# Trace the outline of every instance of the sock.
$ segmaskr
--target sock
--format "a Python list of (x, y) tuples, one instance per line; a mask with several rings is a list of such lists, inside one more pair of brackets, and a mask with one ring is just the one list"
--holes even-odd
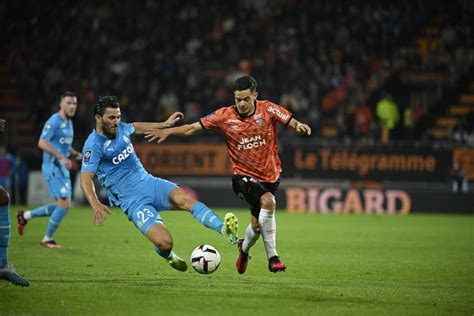
[(30, 211), (26, 211), (23, 215), (26, 220), (29, 220), (35, 217), (50, 216), (52, 214), (56, 207), (56, 204), (51, 204), (47, 205), (44, 205), (39, 207), (35, 209)]
[(220, 234), (223, 226), (223, 222), (221, 218), (213, 211), (207, 207), (204, 203), (200, 202), (196, 202), (193, 206), (191, 212), (195, 219), (201, 222), (204, 226), (214, 230)]
[(255, 233), (253, 229), (251, 224), (249, 224), (246, 230), (245, 237), (243, 242), (242, 247), (243, 252), (248, 254), (248, 251), (249, 253), (251, 247), (253, 247), (253, 246), (259, 238), (260, 237), (260, 233)]
[(170, 251), (168, 255), (163, 254), (160, 249), (159, 247), (155, 247), (155, 250), (158, 255), (159, 253), (159, 255), (167, 260), (169, 260), (173, 257), (173, 253), (174, 254), (172, 250)]
[(278, 256), (276, 249), (276, 222), (274, 214), (267, 210), (262, 208), (260, 212), (258, 220), (260, 227), (261, 233), (263, 237), (264, 245), (267, 253), (267, 257), (270, 258), (274, 256)]
[(0, 208), (0, 269), (6, 267), (8, 263), (8, 247), (10, 236), (10, 228), (9, 205), (1, 205)]
[[(63, 218), (67, 215), (68, 209), (57, 206), (56, 208), (50, 217), (48, 226), (47, 228), (45, 237), (49, 238), (49, 240), (52, 240), (53, 235), (60, 225), (62, 221)], [(43, 241), (48, 241), (44, 239)]]

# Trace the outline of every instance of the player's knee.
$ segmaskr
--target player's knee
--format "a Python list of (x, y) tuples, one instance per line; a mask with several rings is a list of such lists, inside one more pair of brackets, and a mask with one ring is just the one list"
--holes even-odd
[(172, 196), (174, 204), (180, 209), (190, 211), (195, 203), (198, 201), (189, 194), (187, 193), (182, 189), (178, 189), (178, 191)]
[(260, 227), (258, 222), (254, 223), (252, 223), (252, 230), (257, 234), (261, 233), (260, 232)]
[(260, 199), (260, 204), (262, 208), (273, 212), (275, 210), (276, 206), (276, 202), (275, 198), (272, 193), (266, 192)]
[(57, 199), (56, 202), (57, 206), (58, 206), (65, 209), (69, 209), (70, 207), (70, 203), (69, 199)]
[(10, 201), (9, 195), (7, 191), (2, 187), (0, 185), (0, 205), (8, 205)]

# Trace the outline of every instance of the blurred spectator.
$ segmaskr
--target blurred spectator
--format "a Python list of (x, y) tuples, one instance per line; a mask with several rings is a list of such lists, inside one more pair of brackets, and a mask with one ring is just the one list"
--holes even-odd
[(16, 165), (14, 176), (15, 180), (14, 199), (15, 203), (25, 205), (27, 204), (28, 188), (28, 181), (29, 167), (27, 162), (21, 157), (17, 156), (15, 165)]
[(453, 192), (468, 192), (469, 188), (468, 187), (468, 180), (458, 162), (454, 162), (452, 167), (449, 173), (451, 182), (451, 187)]
[(386, 144), (390, 138), (390, 132), (395, 128), (398, 123), (399, 119), (399, 111), (398, 106), (392, 98), (390, 94), (385, 94), (385, 96), (377, 102), (376, 109), (377, 116), (381, 122), (382, 132), (381, 141)]
[(353, 117), (355, 132), (355, 136), (359, 139), (368, 136), (369, 130), (371, 126), (373, 119), (373, 114), (371, 108), (366, 105), (358, 105), (355, 110), (354, 113)]

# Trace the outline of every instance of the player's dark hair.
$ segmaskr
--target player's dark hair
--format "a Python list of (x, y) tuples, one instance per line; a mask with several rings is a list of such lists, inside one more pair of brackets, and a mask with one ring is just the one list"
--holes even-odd
[(60, 100), (61, 102), (64, 98), (69, 97), (77, 97), (75, 93), (70, 91), (68, 91), (64, 92), (62, 95), (61, 93)]
[(253, 77), (249, 76), (244, 76), (236, 79), (234, 83), (234, 91), (240, 91), (249, 89), (252, 91), (250, 92), (255, 92), (257, 89), (257, 82)]
[(97, 114), (101, 116), (105, 113), (106, 108), (120, 108), (120, 105), (118, 100), (116, 96), (104, 95), (106, 96), (100, 96), (94, 108), (94, 116)]

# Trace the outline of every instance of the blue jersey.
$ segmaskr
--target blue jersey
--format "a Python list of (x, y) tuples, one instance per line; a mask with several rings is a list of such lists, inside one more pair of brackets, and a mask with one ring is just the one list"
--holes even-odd
[(135, 131), (133, 124), (129, 124), (121, 122), (118, 127), (116, 135), (114, 139), (98, 134), (95, 129), (88, 137), (84, 145), (81, 172), (92, 172), (96, 174), (99, 182), (103, 187), (107, 189), (109, 200), (112, 205), (120, 205), (124, 202), (133, 199), (139, 198), (142, 192), (147, 189), (144, 186), (152, 176), (145, 170), (135, 151), (130, 138)]
[[(73, 131), (73, 124), (71, 120), (65, 120), (61, 117), (59, 113), (55, 113), (47, 120), (43, 128), (40, 138), (43, 139), (48, 140), (53, 148), (65, 157), (69, 157), (74, 134)], [(61, 165), (57, 158), (46, 152), (43, 152), (43, 165)]]

